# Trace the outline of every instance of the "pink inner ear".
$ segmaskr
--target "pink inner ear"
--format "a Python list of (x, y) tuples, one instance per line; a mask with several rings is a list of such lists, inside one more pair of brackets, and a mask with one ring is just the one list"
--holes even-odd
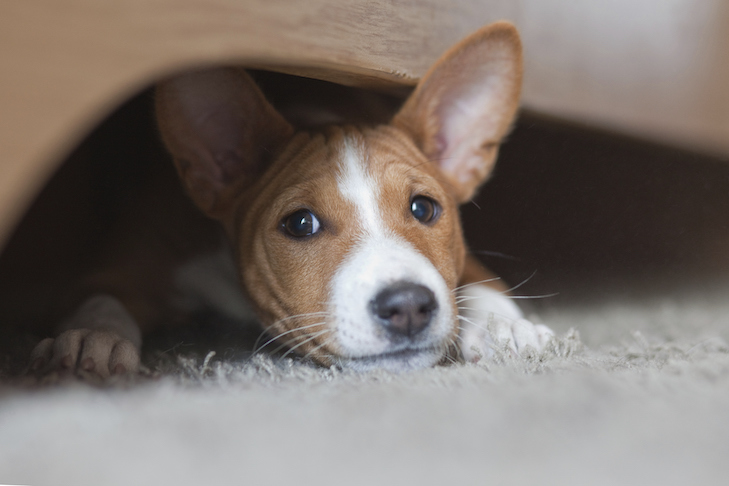
[(510, 126), (518, 105), (522, 69), (521, 46), (516, 28), (508, 22), (497, 22), (481, 29), (465, 39), (445, 53), (424, 77), (393, 120), (393, 124), (411, 135), (426, 156), (438, 164), (443, 173), (452, 183), (452, 189), (459, 200), (464, 201), (471, 197), (478, 186), (488, 176), (498, 151), (498, 145)]
[(472, 192), (487, 176), (493, 165), (496, 152), (488, 147), (496, 147), (510, 126), (518, 102), (519, 84), (519, 57), (505, 56), (480, 60), (481, 64), (454, 62), (447, 68), (458, 73), (441, 78), (441, 91), (435, 102), (434, 116), (437, 120), (438, 131), (434, 138), (439, 154), (441, 170), (454, 181), (462, 185), (465, 192)]
[(494, 94), (490, 87), (480, 84), (462, 89), (460, 93), (452, 93), (442, 98), (437, 110), (440, 128), (435, 138), (437, 141), (436, 146), (439, 150), (441, 158), (441, 166), (444, 171), (449, 172), (458, 180), (463, 180), (463, 174), (456, 173), (467, 160), (484, 145), (492, 143), (500, 137), (498, 120), (504, 115), (493, 100)]
[(223, 185), (227, 185), (251, 168), (252, 161), (245, 158), (243, 144), (249, 140), (244, 127), (245, 122), (240, 115), (230, 110), (220, 110), (205, 117), (199, 128), (199, 137), (202, 145), (211, 158), (211, 163), (205, 165), (209, 177), (219, 182)]

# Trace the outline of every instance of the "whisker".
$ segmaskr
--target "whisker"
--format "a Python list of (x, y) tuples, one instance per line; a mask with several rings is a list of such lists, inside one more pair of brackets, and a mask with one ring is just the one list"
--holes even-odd
[(510, 293), (524, 285), (528, 282), (536, 275), (537, 271), (538, 270), (534, 270), (534, 272), (527, 278), (520, 283), (502, 293), (502, 294), (506, 294)]
[[(466, 317), (462, 315), (458, 315), (457, 318), (469, 324), (471, 324), (478, 327), (478, 326), (473, 320)], [(461, 328), (462, 330), (462, 327)]]
[(282, 360), (301, 346), (317, 338), (317, 337), (332, 331), (329, 329), (325, 329), (311, 335), (305, 340), (299, 343), (288, 350), (280, 359)]
[[(462, 306), (458, 306), (458, 310), (461, 311), (468, 311), (477, 312), (481, 309), (477, 309), (472, 307)], [(488, 316), (490, 314), (497, 315), (501, 315), (499, 314), (498, 314), (493, 311), (486, 311), (486, 315)], [(503, 316), (501, 317), (508, 318), (508, 316), (507, 316)], [(464, 317), (460, 315), (459, 313), (459, 317)]]
[[(549, 298), (554, 297), (560, 295), (559, 291), (554, 293), (537, 295), (502, 295), (507, 298), (513, 300), (538, 299)], [(483, 297), (477, 296), (468, 296), (464, 295), (456, 298), (456, 305), (463, 303), (481, 299)]]
[(275, 355), (283, 349), (290, 346), (296, 342), (301, 340), (306, 339), (312, 335), (311, 333), (302, 333), (302, 334), (294, 336), (288, 339), (272, 351), (270, 353), (271, 355)]
[[(490, 332), (487, 326), (486, 327), (482, 325), (478, 324), (472, 320), (460, 315), (457, 317), (463, 321), (471, 325), (488, 333)], [(463, 326), (459, 326), (460, 331), (461, 330), (465, 330)], [(505, 316), (500, 316), (503, 317)]]
[(317, 312), (305, 313), (288, 316), (275, 321), (270, 325), (263, 330), (267, 330), (274, 326), (292, 319), (315, 316), (326, 315), (331, 314), (326, 311), (319, 311)]
[(330, 314), (329, 312), (325, 312), (321, 312), (305, 313), (290, 316), (277, 320), (262, 330), (254, 344), (254, 349), (257, 348), (258, 344), (262, 338), (269, 330), (278, 325), (289, 320), (299, 318), (319, 316), (325, 316)]
[(443, 354), (446, 359), (452, 364), (458, 364), (457, 360), (452, 357), (449, 352), (450, 347), (451, 348), (457, 348), (457, 345), (454, 339), (448, 339), (448, 343), (443, 345)]
[[(461, 341), (462, 344), (464, 342), (463, 338), (460, 334), (460, 331), (464, 331), (465, 330), (462, 326), (458, 326), (459, 333), (457, 334), (456, 335), (456, 339)], [(458, 346), (459, 346), (458, 343), (454, 343)]]
[(560, 295), (559, 291), (554, 293), (539, 295), (534, 295), (532, 296), (528, 295), (506, 296), (507, 298), (512, 299), (538, 299), (554, 297)]
[[(511, 316), (505, 315), (490, 311), (487, 316), (488, 321), (496, 317), (513, 322), (517, 321), (518, 319)], [(471, 319), (470, 319), (460, 314), (456, 317), (466, 322), (482, 329), (487, 330), (487, 329), (477, 324)], [(477, 310), (472, 308), (466, 307), (458, 307), (459, 311), (463, 310), (468, 311), (474, 311)]]
[(456, 298), (456, 304), (458, 304), (475, 300), (480, 300), (484, 297), (480, 296), (470, 296), (464, 295)]
[[(309, 351), (303, 356), (303, 359), (307, 359), (313, 354), (323, 347), (324, 346), (328, 344), (333, 340), (329, 339), (326, 339), (320, 344)], [(326, 356), (330, 357), (332, 356), (328, 354)]]
[(454, 365), (458, 364), (458, 363), (455, 359), (450, 356), (447, 350), (446, 350), (443, 356), (444, 356), (444, 358), (452, 364)]
[(407, 168), (407, 172), (414, 171), (425, 165), (430, 164), (428, 163), (438, 162), (438, 160), (428, 160), (425, 162), (423, 162)]
[(433, 163), (438, 163), (454, 159), (454, 157), (438, 157), (440, 158), (436, 158), (428, 159), (428, 162)]
[[(300, 330), (308, 329), (314, 327), (323, 325), (326, 322), (324, 321), (317, 323), (291, 329), (288, 330), (275, 336), (270, 339), (265, 343), (259, 347), (254, 347), (254, 354), (260, 351), (273, 342), (287, 335)], [(257, 346), (257, 344), (260, 339), (255, 342)]]
[(486, 279), (479, 281), (466, 284), (457, 287), (452, 290), (452, 292), (457, 292), (464, 289), (472, 286), (479, 285), (490, 282), (501, 280), (501, 278), (499, 277), (494, 277), (492, 278)]
[(471, 251), (472, 254), (477, 255), (481, 255), (494, 257), (511, 260), (516, 261), (521, 261), (521, 258), (495, 251), (479, 250), (481, 251)]

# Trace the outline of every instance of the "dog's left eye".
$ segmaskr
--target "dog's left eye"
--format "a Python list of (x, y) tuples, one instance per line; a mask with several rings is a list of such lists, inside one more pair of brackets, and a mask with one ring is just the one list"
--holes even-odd
[(424, 224), (431, 224), (435, 222), (440, 215), (441, 210), (437, 202), (425, 196), (417, 196), (411, 200), (411, 212), (417, 220)]
[(299, 238), (310, 236), (316, 233), (320, 230), (320, 223), (314, 214), (310, 211), (305, 209), (301, 209), (284, 218), (282, 222), (282, 228), (291, 236)]

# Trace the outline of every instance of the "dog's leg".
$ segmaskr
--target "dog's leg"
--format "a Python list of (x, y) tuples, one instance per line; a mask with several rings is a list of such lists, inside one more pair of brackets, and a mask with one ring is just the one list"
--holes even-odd
[(469, 256), (467, 260), (467, 269), (457, 296), (459, 309), (459, 340), (463, 357), (468, 361), (477, 361), (482, 358), (489, 358), (493, 356), (496, 349), (507, 349), (516, 354), (520, 354), (530, 348), (535, 351), (539, 351), (552, 339), (553, 333), (547, 326), (533, 323), (525, 319), (523, 313), (508, 295), (505, 288), (498, 284), (498, 280), (487, 273), (474, 258)]
[(60, 327), (60, 334), (55, 338), (47, 338), (40, 342), (31, 353), (30, 372), (43, 373), (54, 370), (82, 371), (95, 373), (102, 377), (129, 372), (135, 372), (139, 369), (140, 358), (141, 336), (137, 323), (121, 302), (113, 296), (105, 294), (98, 294), (87, 299), (83, 305), (67, 320)]

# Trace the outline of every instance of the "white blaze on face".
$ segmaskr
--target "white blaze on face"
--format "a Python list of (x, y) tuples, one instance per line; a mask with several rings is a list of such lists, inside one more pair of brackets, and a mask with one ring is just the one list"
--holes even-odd
[[(367, 152), (355, 140), (345, 139), (345, 148), (337, 180), (341, 196), (353, 204), (354, 210), (351, 219), (358, 228), (359, 240), (332, 279), (331, 302), (336, 326), (335, 335), (343, 357), (356, 359), (346, 360), (341, 364), (359, 369), (386, 368), (397, 370), (432, 366), (442, 358), (444, 341), (450, 334), (454, 317), (450, 302), (450, 292), (444, 280), (430, 261), (408, 242), (399, 237), (384, 224), (383, 211), (394, 211), (401, 215), (404, 209), (386, 201), (380, 201), (380, 184), (367, 170)], [(370, 310), (370, 303), (381, 290), (398, 281), (407, 281), (427, 287), (434, 293), (438, 306), (430, 326), (411, 341), (394, 343), (389, 339), (386, 331), (374, 320)], [(425, 350), (420, 353), (402, 353), (399, 357), (386, 355), (409, 350)]]

